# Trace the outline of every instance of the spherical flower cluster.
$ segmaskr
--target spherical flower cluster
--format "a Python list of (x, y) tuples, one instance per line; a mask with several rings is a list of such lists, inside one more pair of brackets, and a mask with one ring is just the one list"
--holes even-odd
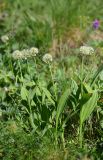
[(7, 35), (3, 35), (2, 37), (1, 35), (1, 40), (3, 43), (7, 43), (9, 41), (9, 37)]
[(18, 50), (15, 50), (12, 55), (13, 59), (22, 59), (23, 57), (22, 52)]
[(30, 55), (33, 56), (35, 56), (39, 53), (38, 48), (33, 47), (31, 48), (30, 48), (29, 52), (30, 50)]
[(39, 52), (37, 48), (33, 47), (29, 49), (24, 49), (21, 51), (17, 50), (12, 53), (12, 57), (15, 59), (25, 59), (33, 57), (35, 57), (38, 53)]
[(86, 46), (81, 46), (80, 49), (80, 53), (84, 55), (92, 55), (94, 53), (94, 49), (92, 47)]
[(52, 62), (53, 58), (52, 59), (52, 55), (48, 54), (46, 54), (44, 55), (42, 60), (46, 63), (48, 63)]

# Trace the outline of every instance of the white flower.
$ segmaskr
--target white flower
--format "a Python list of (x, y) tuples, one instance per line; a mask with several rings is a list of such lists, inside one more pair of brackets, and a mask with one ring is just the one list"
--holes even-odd
[(32, 47), (32, 49), (31, 47), (29, 51), (31, 56), (36, 56), (37, 55), (39, 51), (38, 52), (38, 48)]
[(42, 60), (46, 63), (49, 63), (53, 61), (52, 55), (48, 54), (46, 54), (44, 55)]
[(18, 50), (15, 50), (12, 55), (13, 58), (16, 59), (22, 59), (23, 57), (22, 52)]
[(92, 55), (94, 53), (94, 49), (92, 47), (86, 46), (81, 46), (80, 49), (80, 53), (84, 54), (85, 55)]
[(30, 53), (28, 49), (24, 49), (20, 52), (22, 53), (22, 58), (24, 59), (28, 59), (26, 58), (30, 57)]
[(15, 59), (25, 59), (33, 57), (37, 55), (39, 51), (38, 50), (37, 48), (33, 47), (29, 49), (24, 49), (21, 51), (17, 50), (13, 52), (12, 57)]
[(1, 36), (1, 39), (3, 43), (7, 43), (7, 42), (9, 39), (10, 38), (6, 35), (2, 35), (4, 36)]

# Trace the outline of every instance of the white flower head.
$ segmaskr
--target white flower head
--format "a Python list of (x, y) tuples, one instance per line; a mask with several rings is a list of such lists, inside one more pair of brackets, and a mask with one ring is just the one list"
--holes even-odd
[(13, 52), (12, 57), (15, 59), (25, 59), (33, 57), (37, 55), (39, 51), (38, 50), (37, 48), (33, 47), (30, 49), (24, 49), (21, 51), (17, 50)]
[(92, 55), (94, 53), (94, 49), (92, 47), (86, 46), (81, 46), (80, 49), (80, 53), (84, 55)]
[(35, 56), (39, 53), (38, 48), (32, 47), (32, 49), (31, 47), (29, 51), (31, 56), (31, 57)]
[(13, 58), (16, 59), (22, 59), (23, 57), (22, 52), (18, 50), (15, 50), (12, 55)]
[(53, 61), (52, 55), (48, 54), (46, 54), (44, 55), (42, 60), (46, 63), (49, 63)]
[(22, 53), (22, 59), (26, 59), (31, 56), (30, 55), (30, 54), (28, 49), (24, 49), (20, 52)]
[(9, 37), (7, 35), (3, 35), (2, 37), (1, 35), (1, 39), (3, 43), (7, 43), (9, 41)]

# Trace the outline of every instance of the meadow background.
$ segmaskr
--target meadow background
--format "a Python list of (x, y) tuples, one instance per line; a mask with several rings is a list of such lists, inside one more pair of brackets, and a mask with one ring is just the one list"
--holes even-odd
[[(103, 4), (102, 0), (38, 0), (0, 0), (0, 159), (5, 160), (86, 160), (103, 160), (103, 70)], [(81, 46), (86, 46), (85, 50), (81, 52)], [(88, 53), (88, 45), (93, 52)]]

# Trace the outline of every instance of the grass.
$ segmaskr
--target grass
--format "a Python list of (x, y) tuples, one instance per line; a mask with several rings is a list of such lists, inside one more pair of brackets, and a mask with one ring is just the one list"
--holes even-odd
[[(5, 0), (0, 2), (0, 72), (0, 152), (0, 158), (3, 160), (37, 160), (41, 159), (46, 160), (74, 160), (78, 159), (83, 160), (99, 160), (103, 159), (103, 97), (103, 79), (102, 50), (103, 46), (102, 33), (102, 0), (97, 1), (65, 0), (66, 1), (60, 0), (55, 1), (53, 0), (38, 1), (14, 0)], [(95, 51), (93, 55), (82, 55), (79, 50), (80, 46), (85, 44), (93, 47)], [(96, 31), (92, 26), (92, 24), (95, 19), (99, 19), (100, 25)], [(47, 53), (52, 54), (53, 61), (47, 57), (44, 63), (43, 56)], [(38, 47), (39, 53), (35, 54), (35, 48), (31, 47)]]

